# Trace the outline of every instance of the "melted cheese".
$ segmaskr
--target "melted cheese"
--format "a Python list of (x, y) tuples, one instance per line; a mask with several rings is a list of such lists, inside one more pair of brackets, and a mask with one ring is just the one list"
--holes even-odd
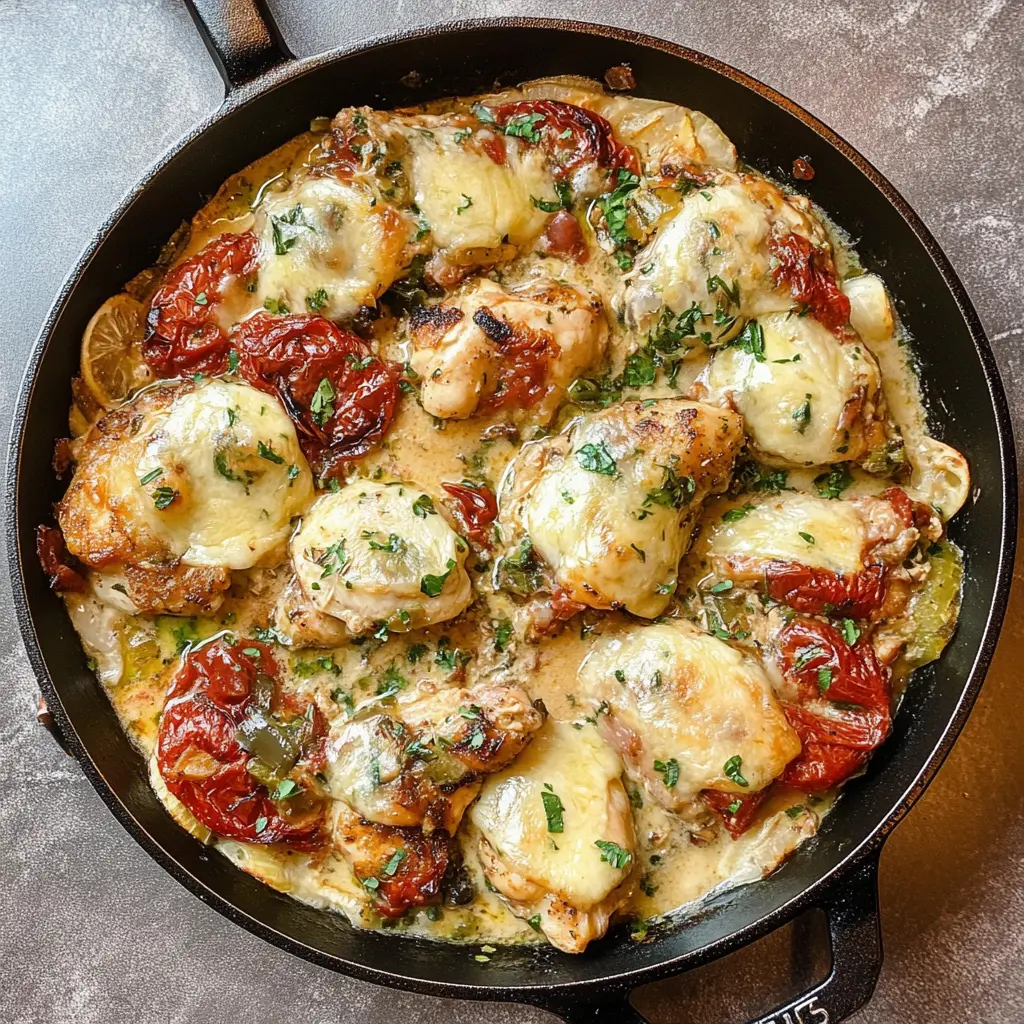
[[(731, 315), (753, 316), (787, 307), (792, 303), (786, 291), (773, 283), (767, 240), (772, 229), (799, 233), (818, 243), (823, 239), (822, 229), (801, 201), (788, 197), (764, 179), (723, 173), (717, 182), (689, 194), (672, 217), (659, 230), (651, 244), (637, 256), (626, 299), (627, 312), (634, 323), (643, 326), (665, 307), (678, 315), (696, 304), (707, 317), (697, 325), (697, 332), (711, 331), (716, 336), (729, 334), (730, 327), (714, 326), (712, 317), (719, 305)], [(732, 301), (715, 279), (723, 281), (739, 301)]]
[(860, 343), (840, 343), (831, 332), (811, 317), (794, 316), (787, 312), (768, 315), (758, 319), (763, 335), (763, 352), (749, 351), (735, 344), (717, 352), (705, 374), (710, 400), (729, 404), (743, 415), (748, 434), (759, 453), (769, 461), (800, 465), (817, 465), (857, 458), (864, 454), (864, 445), (857, 440), (863, 423), (849, 420), (849, 411), (857, 401), (876, 401), (881, 377), (871, 352)]
[(849, 502), (829, 500), (794, 492), (760, 502), (737, 520), (726, 521), (716, 516), (701, 538), (699, 555), (717, 561), (739, 565), (758, 564), (771, 560), (785, 561), (842, 573), (858, 572), (864, 567), (862, 556), (866, 538), (864, 524), (856, 508)]
[[(694, 519), (706, 494), (723, 484), (740, 443), (739, 423), (734, 414), (671, 398), (651, 405), (627, 404), (573, 422), (564, 435), (525, 447), (511, 469), (502, 498), (502, 516), (514, 535), (521, 529), (573, 599), (597, 608), (624, 607), (635, 614), (650, 618), (663, 612), (674, 588), (678, 563), (687, 548)], [(671, 479), (668, 466), (680, 483), (676, 507), (664, 484)]]
[[(622, 767), (618, 757), (590, 726), (578, 730), (567, 724), (549, 721), (511, 767), (488, 778), (469, 816), (506, 865), (531, 882), (584, 910), (600, 902), (620, 884), (630, 868), (618, 869), (603, 859), (597, 840), (615, 841), (621, 836), (622, 823), (611, 816), (614, 805), (609, 796), (614, 791), (625, 799), (620, 778)], [(561, 831), (551, 832), (543, 795), (546, 791), (557, 797), (563, 807)], [(632, 853), (632, 842), (623, 847)]]
[(257, 211), (256, 230), (260, 238), (260, 265), (256, 296), (259, 302), (283, 303), (292, 313), (317, 312), (334, 319), (355, 315), (361, 306), (372, 305), (397, 277), (403, 265), (402, 253), (413, 229), (408, 215), (379, 200), (370, 187), (331, 176), (301, 178), (298, 185), (264, 200)]
[[(424, 492), (414, 485), (385, 485), (357, 479), (339, 491), (322, 495), (304, 518), (291, 543), (291, 558), (304, 596), (318, 612), (341, 620), (354, 633), (363, 633), (386, 622), (391, 630), (402, 631), (444, 621), (461, 612), (472, 601), (472, 590), (464, 566), (468, 548), (442, 516), (436, 512), (417, 515), (413, 505)], [(429, 596), (429, 576), (440, 589), (436, 596)]]
[(454, 139), (456, 128), (439, 125), (428, 132), (412, 129), (407, 133), (411, 153), (407, 166), (416, 204), (429, 227), (436, 247), (447, 249), (494, 248), (506, 241), (519, 248), (538, 238), (549, 217), (533, 203), (533, 198), (553, 199), (553, 180), (546, 158), (539, 148), (518, 144), (518, 139), (506, 139), (508, 154), (505, 164), (499, 165), (486, 155), (460, 146)]
[[(601, 710), (598, 717), (603, 734), (620, 750), (632, 773), (639, 777), (655, 800), (670, 810), (683, 811), (696, 799), (701, 789), (710, 788), (740, 794), (758, 792), (775, 779), (801, 748), (799, 739), (788, 723), (774, 696), (769, 678), (753, 659), (683, 620), (639, 627), (623, 635), (600, 640), (581, 666), (578, 678), (580, 689)], [(738, 767), (729, 775), (724, 768), (730, 761)]]
[[(293, 424), (275, 399), (246, 385), (214, 380), (177, 398), (170, 406), (149, 416), (138, 432), (146, 439), (138, 463), (133, 466), (132, 487), (147, 499), (139, 501), (151, 529), (163, 537), (168, 549), (186, 565), (222, 566), (244, 570), (266, 559), (276, 560), (291, 528), (291, 517), (300, 513), (312, 497), (312, 477), (298, 444)], [(176, 490), (180, 497), (161, 511), (149, 493), (159, 484)], [(159, 478), (144, 485), (140, 481), (159, 471)], [(261, 450), (272, 452), (280, 461), (259, 455)]]

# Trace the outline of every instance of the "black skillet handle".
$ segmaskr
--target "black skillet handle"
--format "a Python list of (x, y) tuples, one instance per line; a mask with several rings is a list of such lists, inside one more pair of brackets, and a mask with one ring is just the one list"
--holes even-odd
[(187, 6), (224, 80), (227, 92), (243, 85), (274, 67), (294, 58), (283, 42), (262, 0), (186, 0)]
[[(867, 1002), (875, 988), (883, 960), (877, 886), (878, 852), (872, 854), (850, 874), (834, 885), (834, 890), (819, 901), (819, 906), (827, 915), (830, 937), (832, 965), (828, 976), (818, 985), (750, 1024), (837, 1024), (850, 1016)], [(556, 995), (537, 999), (536, 1004), (558, 1015), (569, 1024), (650, 1024), (629, 1002), (630, 990), (625, 988), (608, 988), (595, 995), (573, 994), (563, 998)]]

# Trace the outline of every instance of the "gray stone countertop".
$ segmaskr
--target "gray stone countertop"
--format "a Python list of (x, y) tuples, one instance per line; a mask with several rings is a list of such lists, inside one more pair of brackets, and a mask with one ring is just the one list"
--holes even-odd
[[(360, 4), (338, 0), (272, 1), (291, 50), (303, 55), (418, 24), (500, 14), (560, 16), (609, 23), (665, 37), (724, 60), (777, 88), (831, 125), (889, 177), (928, 224), (960, 273), (991, 337), (1011, 400), (1018, 443), (1024, 438), (1024, 187), (1020, 169), (1024, 154), (1024, 6), (1014, 0), (858, 0), (812, 4), (789, 0), (621, 4), (605, 0), (423, 0)], [(529, 1007), (453, 1002), (401, 993), (346, 979), (292, 958), (227, 922), (172, 881), (121, 829), (77, 769), (34, 722), (35, 685), (17, 633), (6, 576), (0, 587), (0, 927), (0, 1018), (10, 1024), (196, 1022), (458, 1022), (518, 1024), (552, 1019)], [(6, 438), (15, 393), (31, 344), (66, 273), (103, 217), (158, 156), (221, 102), (222, 84), (180, 0), (0, 0), (0, 90), (6, 115), (0, 150), (0, 335), (0, 430)], [(886, 958), (877, 994), (856, 1019), (863, 1024), (1024, 1020), (1024, 790), (1017, 776), (1024, 713), (1014, 661), (1024, 655), (1024, 581), (1019, 577), (995, 663), (965, 732), (928, 792), (888, 841), (881, 860), (881, 896)], [(790, 927), (716, 964), (638, 992), (633, 1001), (657, 1023), (746, 1020), (792, 991), (807, 968), (800, 934)]]

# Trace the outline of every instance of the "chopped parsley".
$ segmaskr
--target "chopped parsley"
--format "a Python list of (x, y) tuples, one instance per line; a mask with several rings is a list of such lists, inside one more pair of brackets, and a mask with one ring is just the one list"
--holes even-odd
[(773, 469), (763, 465), (754, 460), (747, 460), (740, 467), (735, 477), (735, 487), (739, 490), (750, 490), (772, 494), (777, 494), (787, 486), (788, 471), (784, 469)]
[(809, 532), (799, 531), (798, 534), (802, 540), (803, 540), (809, 545), (815, 545), (815, 538)]
[(159, 467), (142, 476), (139, 481), (140, 484), (144, 486), (159, 478), (163, 473), (163, 469)]
[(376, 357), (372, 354), (361, 357), (354, 353), (350, 353), (345, 357), (348, 364), (358, 371), (364, 371), (376, 361)]
[(412, 504), (412, 509), (415, 516), (425, 519), (428, 514), (437, 514), (433, 501), (429, 495), (425, 494), (421, 494)]
[(853, 646), (857, 641), (861, 635), (860, 631), (856, 626), (853, 620), (845, 617), (842, 621), (842, 631), (844, 639), (848, 645)]
[(673, 758), (665, 762), (658, 760), (654, 761), (653, 766), (655, 771), (662, 775), (665, 786), (670, 789), (675, 787), (678, 782), (680, 774), (680, 767), (677, 759)]
[(726, 579), (714, 584), (710, 589), (710, 592), (714, 594), (721, 594), (733, 589), (734, 584), (731, 579)]
[(744, 352), (753, 356), (756, 362), (765, 362), (763, 330), (756, 320), (749, 320), (741, 332), (728, 344), (739, 348)]
[(333, 401), (337, 395), (329, 379), (323, 378), (320, 382), (310, 402), (310, 412), (316, 424), (323, 427), (327, 421), (334, 413)]
[(625, 168), (618, 168), (615, 190), (598, 197), (596, 205), (604, 215), (605, 224), (612, 241), (618, 250), (629, 244), (631, 240), (627, 228), (628, 207), (627, 202), (629, 195), (639, 187), (640, 178)]
[(547, 829), (549, 833), (562, 833), (564, 829), (564, 807), (560, 799), (549, 784), (544, 784), (544, 788), (541, 794), (542, 801), (547, 822)]
[(694, 479), (689, 476), (679, 476), (671, 466), (663, 467), (663, 477), (660, 487), (652, 491), (648, 492), (643, 502), (643, 506), (647, 507), (653, 504), (677, 510), (690, 503), (695, 493), (696, 488)]
[(442, 591), (447, 580), (456, 566), (456, 562), (452, 559), (448, 559), (446, 565), (446, 570), (443, 574), (437, 575), (426, 575), (422, 577), (420, 587), (422, 593), (431, 598), (439, 596)]
[(348, 562), (348, 558), (345, 552), (345, 539), (343, 538), (328, 547), (314, 560), (322, 567), (321, 579), (326, 578), (333, 574), (340, 572)]
[(749, 784), (741, 773), (742, 759), (739, 755), (733, 755), (724, 763), (723, 770), (726, 777), (736, 784), (742, 787), (747, 787)]
[(407, 649), (406, 656), (408, 661), (414, 664), (420, 660), (428, 651), (428, 645), (421, 643), (414, 643)]
[(632, 854), (614, 842), (603, 840), (596, 840), (595, 845), (601, 852), (601, 861), (605, 862), (614, 868), (620, 870), (624, 869), (632, 862)]
[(257, 452), (259, 457), (275, 464), (284, 464), (285, 459), (273, 450), (272, 444), (268, 445), (261, 441), (257, 441)]
[(392, 855), (382, 869), (381, 874), (388, 877), (394, 876), (403, 860), (405, 860), (407, 853), (404, 848), (398, 848)]
[(366, 539), (369, 549), (387, 553), (398, 554), (403, 553), (406, 549), (406, 543), (401, 537), (394, 533), (390, 533), (386, 542), (380, 542), (374, 539), (374, 535), (369, 531), (363, 531), (363, 539)]
[(271, 297), (267, 297), (264, 301), (264, 308), (269, 312), (276, 315), (287, 315), (290, 311), (288, 305), (281, 299)]
[(456, 209), (456, 213), (460, 215), (466, 210), (473, 206), (473, 198), (465, 194), (460, 194), (463, 201)]
[[(708, 295), (710, 295), (720, 292), (725, 296), (728, 304), (739, 305), (740, 300), (739, 287), (738, 282), (733, 281), (731, 285), (718, 275), (714, 275), (707, 278), (706, 283), (706, 288)], [(762, 340), (762, 350), (763, 348), (763, 338)]]
[(805, 400), (792, 414), (792, 418), (796, 425), (796, 430), (803, 435), (811, 421), (811, 409), (810, 396), (808, 395)]
[(617, 475), (617, 464), (605, 442), (584, 444), (576, 453), (576, 460), (583, 469), (606, 476), (613, 477)]
[(818, 669), (817, 674), (817, 680), (819, 688), (822, 692), (826, 692), (832, 684), (832, 670), (828, 667), (823, 667)]
[(740, 507), (727, 510), (722, 516), (722, 520), (726, 522), (735, 522), (740, 520), (749, 512), (753, 510), (756, 506), (748, 503)]
[(531, 201), (534, 206), (543, 212), (548, 213), (555, 213), (562, 209), (563, 205), (560, 199), (552, 200), (543, 200), (531, 195)]
[(274, 800), (282, 800), (290, 797), (301, 791), (301, 787), (291, 779), (282, 779), (277, 785), (270, 797)]
[(494, 624), (494, 645), (496, 650), (500, 652), (505, 651), (513, 634), (513, 623), (508, 619), (503, 619)]
[(306, 219), (304, 207), (298, 204), (280, 216), (271, 215), (272, 234), (275, 254), (279, 256), (286, 255), (297, 243), (300, 230), (316, 230)]
[(320, 287), (313, 292), (307, 295), (305, 301), (307, 308), (312, 312), (318, 312), (327, 306), (329, 299), (326, 289)]
[(543, 123), (546, 116), (538, 113), (530, 114), (525, 113), (512, 116), (502, 129), (506, 136), (520, 137), (530, 142), (536, 143), (542, 140), (536, 125)]
[(178, 495), (178, 492), (169, 486), (160, 486), (155, 489), (153, 493), (154, 505), (159, 510), (163, 510), (169, 507), (174, 501)]
[(846, 465), (840, 464), (830, 468), (828, 472), (822, 473), (813, 480), (820, 496), (829, 499), (838, 499), (843, 491), (854, 482), (853, 477)]

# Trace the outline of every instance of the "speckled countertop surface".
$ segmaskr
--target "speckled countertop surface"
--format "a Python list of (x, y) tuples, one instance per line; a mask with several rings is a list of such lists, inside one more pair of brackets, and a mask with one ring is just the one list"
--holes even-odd
[[(434, 20), (502, 14), (564, 16), (643, 30), (707, 52), (773, 85), (834, 127), (892, 180), (926, 221), (962, 276), (993, 342), (1014, 411), (1018, 448), (1024, 438), (1024, 195), (1020, 167), (1024, 154), (1024, 5), (1014, 0), (867, 0), (806, 4), (791, 0), (622, 4), (609, 0), (390, 0), (372, 5), (334, 0), (277, 0), (270, 4), (294, 53), (306, 54)], [(35, 685), (16, 631), (6, 576), (0, 587), (0, 1018), (9, 1024), (148, 1024), (152, 1022), (458, 1022), (520, 1024), (553, 1019), (527, 1007), (450, 1002), (375, 988), (299, 962), (227, 922), (176, 884), (122, 831), (76, 767), (33, 721)], [(6, 438), (14, 395), (30, 346), (68, 268), (106, 214), (152, 161), (221, 101), (221, 82), (180, 0), (0, 0), (0, 88), (5, 113), (0, 148), (0, 429)], [(941, 1020), (1024, 1021), (1024, 793), (1017, 771), (1024, 713), (1015, 666), (1024, 654), (1024, 580), (1019, 578), (994, 666), (964, 734), (928, 792), (890, 839), (881, 859), (881, 893), (886, 961), (875, 999), (855, 1019), (862, 1024), (929, 1024)], [(633, 1000), (653, 1021), (709, 1024), (746, 1019), (794, 991), (809, 970), (804, 943), (791, 927), (714, 965), (640, 991)]]

